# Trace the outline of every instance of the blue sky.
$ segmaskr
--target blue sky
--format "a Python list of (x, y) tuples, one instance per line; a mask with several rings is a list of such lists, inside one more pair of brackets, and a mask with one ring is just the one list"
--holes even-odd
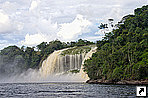
[[(0, 3), (0, 49), (1, 49), (10, 45), (14, 45), (23, 46), (21, 45), (30, 46), (34, 46), (42, 42), (42, 41), (46, 41), (48, 42), (53, 40), (58, 39), (62, 41), (73, 41), (78, 39), (81, 38), (93, 41), (100, 40), (104, 35), (103, 31), (102, 31), (97, 28), (98, 26), (101, 22), (105, 23), (109, 23), (108, 22), (109, 17), (114, 19), (114, 23), (116, 23), (121, 20), (122, 17), (128, 14), (133, 14), (134, 9), (148, 4), (148, 0), (1, 0)], [(109, 32), (111, 29), (110, 27)]]

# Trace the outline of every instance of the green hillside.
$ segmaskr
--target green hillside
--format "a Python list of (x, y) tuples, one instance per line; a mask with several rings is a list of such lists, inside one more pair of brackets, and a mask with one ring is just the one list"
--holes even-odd
[(92, 79), (99, 79), (116, 81), (125, 80), (135, 80), (148, 79), (148, 5), (141, 7), (134, 10), (134, 15), (130, 15), (124, 16), (120, 22), (116, 25), (116, 29), (109, 33), (106, 33), (104, 38), (100, 41), (97, 41), (97, 45), (98, 49), (96, 53), (94, 53), (91, 59), (86, 61), (85, 62), (84, 69), (87, 73), (91, 80)]

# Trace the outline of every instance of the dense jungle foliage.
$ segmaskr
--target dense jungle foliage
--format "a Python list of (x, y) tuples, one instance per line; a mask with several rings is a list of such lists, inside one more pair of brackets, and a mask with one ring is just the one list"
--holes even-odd
[[(52, 41), (48, 43), (47, 42), (43, 42), (35, 47), (27, 47), (23, 46), (20, 48), (16, 46), (11, 46), (7, 47), (0, 51), (0, 73), (14, 73), (12, 72), (16, 70), (12, 70), (14, 69), (20, 69), (16, 71), (20, 71), (23, 69), (24, 70), (30, 68), (39, 68), (44, 60), (48, 57), (47, 56), (56, 50), (59, 50), (64, 48), (73, 47), (75, 46), (76, 47), (88, 45), (94, 44), (95, 43), (85, 40), (79, 39), (78, 41), (74, 42), (67, 42), (67, 43), (59, 41), (59, 40)], [(10, 69), (9, 71), (7, 70)]]
[(84, 68), (91, 80), (92, 79), (100, 79), (116, 81), (125, 80), (135, 80), (148, 79), (148, 5), (141, 7), (134, 10), (134, 15), (128, 15), (122, 18), (122, 20), (116, 25), (116, 29), (109, 33), (106, 33), (104, 38), (100, 41), (97, 41), (97, 52), (93, 54), (92, 58), (86, 61), (85, 60)]

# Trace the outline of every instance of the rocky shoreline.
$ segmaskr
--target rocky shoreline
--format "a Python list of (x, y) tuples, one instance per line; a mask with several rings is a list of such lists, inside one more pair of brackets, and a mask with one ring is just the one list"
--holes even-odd
[(129, 85), (148, 85), (148, 80), (123, 80), (116, 82), (110, 80), (106, 80), (98, 79), (96, 80), (90, 80), (86, 81), (86, 83), (91, 84), (113, 84), (126, 85), (124, 84)]

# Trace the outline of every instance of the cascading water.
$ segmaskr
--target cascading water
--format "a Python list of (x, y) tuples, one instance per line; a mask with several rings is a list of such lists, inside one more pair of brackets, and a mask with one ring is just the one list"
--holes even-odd
[(92, 55), (92, 54), (96, 52), (97, 47), (95, 47), (91, 49), (86, 55), (82, 63), (82, 65), (80, 71), (80, 75), (83, 79), (88, 80), (89, 78), (87, 74), (85, 74), (87, 73), (83, 71), (83, 67), (85, 60), (90, 59), (90, 58)]
[(58, 51), (53, 52), (55, 53), (50, 54), (50, 55), (47, 59), (43, 61), (42, 66), (40, 69), (41, 75), (46, 76), (54, 73), (54, 72), (57, 68), (56, 64), (59, 63), (57, 61), (59, 60), (57, 60), (59, 55), (61, 52), (61, 50)]
[[(47, 57), (47, 59), (43, 61), (41, 68), (39, 70), (35, 69), (28, 69), (27, 71), (8, 78), (4, 78), (3, 80), (0, 80), (2, 82), (8, 82), (9, 80), (9, 84), (11, 82), (84, 82), (89, 79), (87, 75), (83, 70), (83, 65), (85, 60), (89, 59), (95, 51), (96, 49), (96, 47), (92, 47), (91, 45), (88, 49), (88, 45), (86, 50), (85, 48), (87, 47), (83, 47), (78, 51), (80, 47), (64, 49), (56, 51), (55, 51)], [(71, 53), (67, 53), (63, 55), (61, 54), (65, 51), (70, 51), (68, 50), (72, 49), (72, 55)], [(79, 70), (79, 73), (75, 73), (75, 71), (78, 72)], [(83, 52), (79, 52), (82, 50), (84, 50)], [(91, 51), (90, 49), (91, 46)]]
[(89, 59), (95, 51), (96, 49), (96, 47), (92, 47), (92, 48), (87, 54), (86, 52), (78, 54), (73, 54), (63, 55), (65, 56), (61, 55), (62, 51), (68, 50), (66, 49), (56, 51), (49, 55), (47, 59), (43, 61), (42, 66), (39, 71), (41, 76), (45, 78), (47, 78), (47, 77), (59, 74), (61, 75), (62, 74), (66, 73), (70, 74), (68, 72), (72, 70), (79, 70), (81, 71), (73, 76), (76, 76), (72, 78), (79, 77), (81, 77), (83, 81), (85, 81), (89, 79), (87, 75), (83, 70), (83, 65), (85, 60)]
[(70, 70), (79, 69), (81, 68), (81, 65), (85, 55), (85, 53), (72, 55), (67, 55), (63, 56), (62, 57), (61, 52), (67, 49), (62, 49), (64, 50), (60, 50), (56, 51), (49, 55), (49, 57), (45, 60), (43, 61), (42, 66), (40, 69), (40, 71), (41, 75), (45, 77), (53, 74), (62, 73), (66, 72)]

